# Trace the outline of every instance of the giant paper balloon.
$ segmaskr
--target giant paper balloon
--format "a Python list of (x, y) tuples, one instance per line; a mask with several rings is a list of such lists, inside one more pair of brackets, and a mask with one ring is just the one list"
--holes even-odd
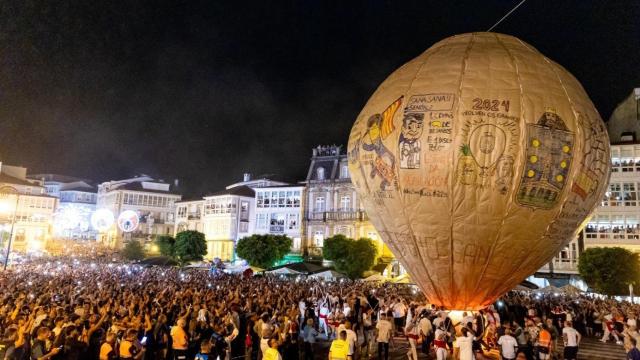
[(578, 81), (563, 68), (515, 37), (492, 33), (474, 33), (447, 38), (395, 71), (379, 86), (358, 117), (351, 132), (348, 146), (351, 177), (372, 222), (386, 243), (431, 301), (451, 309), (476, 309), (486, 306), (545, 264), (573, 238), (604, 194), (610, 170), (608, 135), (599, 114)]

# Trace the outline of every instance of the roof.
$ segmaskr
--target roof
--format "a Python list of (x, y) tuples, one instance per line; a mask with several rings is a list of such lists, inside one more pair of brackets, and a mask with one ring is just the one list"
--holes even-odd
[(31, 174), (27, 177), (36, 180), (40, 180), (44, 179), (45, 182), (53, 182), (70, 183), (75, 182), (82, 181), (90, 183), (89, 179), (84, 179), (71, 176), (56, 174)]
[(227, 189), (211, 194), (204, 196), (207, 197), (218, 196), (229, 195), (233, 195), (247, 197), (255, 197), (255, 191), (251, 188), (247, 186), (236, 186), (238, 187), (234, 187)]
[(282, 269), (288, 269), (295, 272), (306, 275), (325, 271), (331, 269), (326, 267), (319, 265), (307, 262), (301, 262), (297, 263), (292, 263), (284, 265), (273, 267), (264, 271), (271, 272), (276, 271)]
[(285, 185), (276, 185), (266, 186), (258, 188), (255, 188), (256, 191), (263, 189), (278, 188), (295, 188), (304, 187), (307, 185), (303, 184), (289, 184)]
[(42, 186), (33, 183), (26, 180), (20, 179), (0, 172), (0, 183), (6, 183), (18, 185), (20, 185), (42, 187)]
[(608, 132), (611, 143), (625, 143), (622, 139), (622, 135), (626, 133), (633, 134), (634, 141), (637, 141), (640, 137), (640, 118), (638, 110), (638, 102), (640, 99), (640, 87), (632, 91), (630, 95), (625, 98), (622, 102), (617, 105), (607, 123)]
[(174, 190), (174, 186), (170, 185), (170, 190), (169, 191), (165, 191), (152, 189), (148, 189), (143, 187), (141, 182), (133, 182), (125, 184), (124, 184), (113, 189), (114, 190), (123, 190), (136, 191), (152, 193), (169, 194), (178, 195), (182, 195)]
[(97, 193), (97, 189), (95, 187), (91, 186), (90, 187), (82, 186), (78, 185), (80, 186), (75, 186), (68, 188), (63, 189), (59, 190), (62, 192), (69, 191), (74, 191), (92, 193)]

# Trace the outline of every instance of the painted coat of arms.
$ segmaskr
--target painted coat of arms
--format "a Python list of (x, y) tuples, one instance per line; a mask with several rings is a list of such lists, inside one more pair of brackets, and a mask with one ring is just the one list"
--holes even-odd
[(527, 124), (527, 140), (526, 163), (517, 194), (517, 202), (521, 205), (535, 208), (550, 209), (557, 203), (559, 196), (565, 186), (573, 155), (574, 135), (567, 128), (564, 122), (553, 109), (547, 109), (536, 124)]

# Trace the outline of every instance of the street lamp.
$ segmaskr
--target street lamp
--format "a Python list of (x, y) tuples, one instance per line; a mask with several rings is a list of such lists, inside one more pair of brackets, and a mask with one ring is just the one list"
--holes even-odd
[[(3, 266), (3, 270), (6, 270), (11, 249), (13, 233), (16, 219), (19, 199), (20, 194), (15, 194), (16, 200), (13, 209), (13, 215), (11, 221), (11, 226), (6, 254)], [(0, 212), (8, 213), (10, 210), (10, 203), (7, 201), (2, 201), (0, 204)]]

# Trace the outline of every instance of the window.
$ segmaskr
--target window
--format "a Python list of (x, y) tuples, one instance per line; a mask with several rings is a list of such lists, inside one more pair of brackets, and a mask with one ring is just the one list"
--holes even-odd
[(367, 236), (369, 239), (376, 240), (378, 239), (377, 233), (374, 231), (369, 231), (371, 232), (367, 232)]
[(318, 167), (316, 171), (317, 172), (316, 176), (317, 180), (325, 180), (325, 169), (322, 167)]
[(324, 212), (325, 210), (325, 201), (324, 197), (320, 196), (317, 196), (315, 200), (315, 211), (318, 212)]
[(186, 206), (182, 206), (178, 207), (178, 216), (181, 217), (186, 217), (187, 211), (187, 210)]
[(269, 232), (281, 233), (284, 232), (285, 224), (285, 214), (279, 213), (271, 213)]
[(295, 250), (300, 250), (301, 246), (301, 239), (300, 237), (296, 237), (294, 238), (293, 239), (293, 243), (292, 248)]
[(259, 229), (266, 229), (267, 227), (267, 214), (261, 213), (263, 214), (257, 214), (256, 223), (256, 227)]
[(621, 185), (618, 183), (614, 183), (609, 185), (609, 201), (608, 205), (611, 206), (621, 206), (620, 199), (621, 201)]
[(279, 196), (278, 201), (278, 207), (283, 208), (285, 207), (286, 194), (284, 191), (280, 191), (279, 193), (278, 191)]
[(340, 210), (343, 211), (350, 211), (351, 209), (351, 200), (349, 196), (342, 196), (340, 202)]
[(241, 201), (240, 214), (240, 220), (248, 221), (249, 217), (249, 202), (247, 201)]
[(263, 202), (264, 196), (263, 192), (257, 192), (256, 197), (256, 207), (258, 208), (262, 208), (263, 206)]
[(244, 222), (240, 222), (239, 227), (239, 232), (243, 233), (247, 233), (248, 232), (249, 224), (248, 222), (242, 221)]
[(264, 193), (264, 207), (267, 208), (270, 206), (270, 192), (268, 191)]
[(299, 215), (297, 214), (288, 214), (287, 217), (287, 229), (290, 230), (297, 230), (299, 227)]
[(624, 206), (635, 206), (637, 205), (637, 201), (636, 184), (634, 183), (624, 183), (623, 186), (623, 194)]
[(345, 179), (349, 178), (348, 166), (346, 165), (342, 165), (341, 168), (340, 173), (340, 177), (341, 179)]
[(314, 240), (314, 246), (319, 247), (323, 247), (324, 233), (324, 231), (320, 230), (316, 230), (314, 233), (313, 242)]

